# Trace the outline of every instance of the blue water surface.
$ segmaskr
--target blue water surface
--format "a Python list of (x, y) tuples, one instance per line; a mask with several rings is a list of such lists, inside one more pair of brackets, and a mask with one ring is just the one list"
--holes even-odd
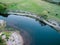
[(47, 25), (43, 26), (42, 26), (40, 22), (35, 19), (29, 17), (21, 16), (13, 15), (9, 15), (9, 16), (5, 18), (5, 17), (0, 16), (0, 19), (6, 20), (8, 22), (6, 23), (12, 25), (12, 24), (20, 29), (20, 28), (23, 29), (23, 30), (28, 32), (32, 38), (32, 42), (31, 45), (60, 45), (60, 33), (58, 32), (54, 29)]

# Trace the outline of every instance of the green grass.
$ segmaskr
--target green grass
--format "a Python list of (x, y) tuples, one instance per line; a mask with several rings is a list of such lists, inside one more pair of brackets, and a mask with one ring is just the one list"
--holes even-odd
[[(44, 1), (38, 0), (16, 0), (18, 1), (14, 0), (13, 1), (11, 0), (1, 0), (0, 2), (3, 2), (8, 4), (8, 9), (11, 10), (22, 10), (34, 13), (38, 15), (48, 15), (48, 19), (54, 19), (60, 22), (60, 19), (59, 21), (60, 17), (60, 6), (56, 5), (57, 4), (52, 4)], [(57, 16), (55, 15), (58, 14)], [(49, 12), (51, 13), (48, 13)]]

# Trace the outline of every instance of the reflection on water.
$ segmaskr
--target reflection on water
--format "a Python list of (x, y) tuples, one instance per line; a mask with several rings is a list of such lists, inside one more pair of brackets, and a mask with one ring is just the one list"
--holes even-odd
[(36, 19), (34, 19), (27, 17), (14, 15), (10, 15), (6, 18), (0, 16), (0, 19), (5, 19), (7, 21), (7, 25), (12, 26), (10, 27), (15, 27), (16, 29), (16, 27), (20, 29), (24, 29), (22, 30), (25, 31), (29, 33), (32, 38), (32, 42), (31, 40), (32, 43), (29, 45), (60, 45), (60, 33), (56, 32), (56, 30), (47, 25), (43, 26), (41, 26), (41, 22), (40, 21), (36, 21)]

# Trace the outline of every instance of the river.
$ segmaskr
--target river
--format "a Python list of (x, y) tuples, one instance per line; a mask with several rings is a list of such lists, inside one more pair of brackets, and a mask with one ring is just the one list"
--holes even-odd
[[(12, 24), (20, 29), (24, 29), (22, 30), (25, 31), (29, 33), (29, 34), (32, 38), (31, 44), (29, 45), (60, 45), (60, 33), (56, 31), (56, 30), (49, 26), (42, 23), (38, 20), (33, 18), (22, 16), (12, 15), (10, 15), (7, 17), (0, 16), (0, 19), (2, 19), (6, 21), (8, 23), (6, 24), (13, 27)], [(20, 31), (20, 30), (19, 29), (19, 31)]]

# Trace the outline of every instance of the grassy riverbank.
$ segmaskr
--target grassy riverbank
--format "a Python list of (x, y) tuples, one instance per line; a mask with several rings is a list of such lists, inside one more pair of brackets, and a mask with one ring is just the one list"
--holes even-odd
[(13, 1), (11, 0), (1, 0), (0, 2), (6, 3), (8, 6), (8, 10), (21, 10), (30, 12), (34, 13), (38, 15), (47, 15), (49, 17), (46, 19), (54, 19), (60, 22), (59, 18), (60, 20), (60, 6), (58, 5), (49, 3), (44, 1), (38, 0), (16, 0), (18, 1), (14, 0)]

